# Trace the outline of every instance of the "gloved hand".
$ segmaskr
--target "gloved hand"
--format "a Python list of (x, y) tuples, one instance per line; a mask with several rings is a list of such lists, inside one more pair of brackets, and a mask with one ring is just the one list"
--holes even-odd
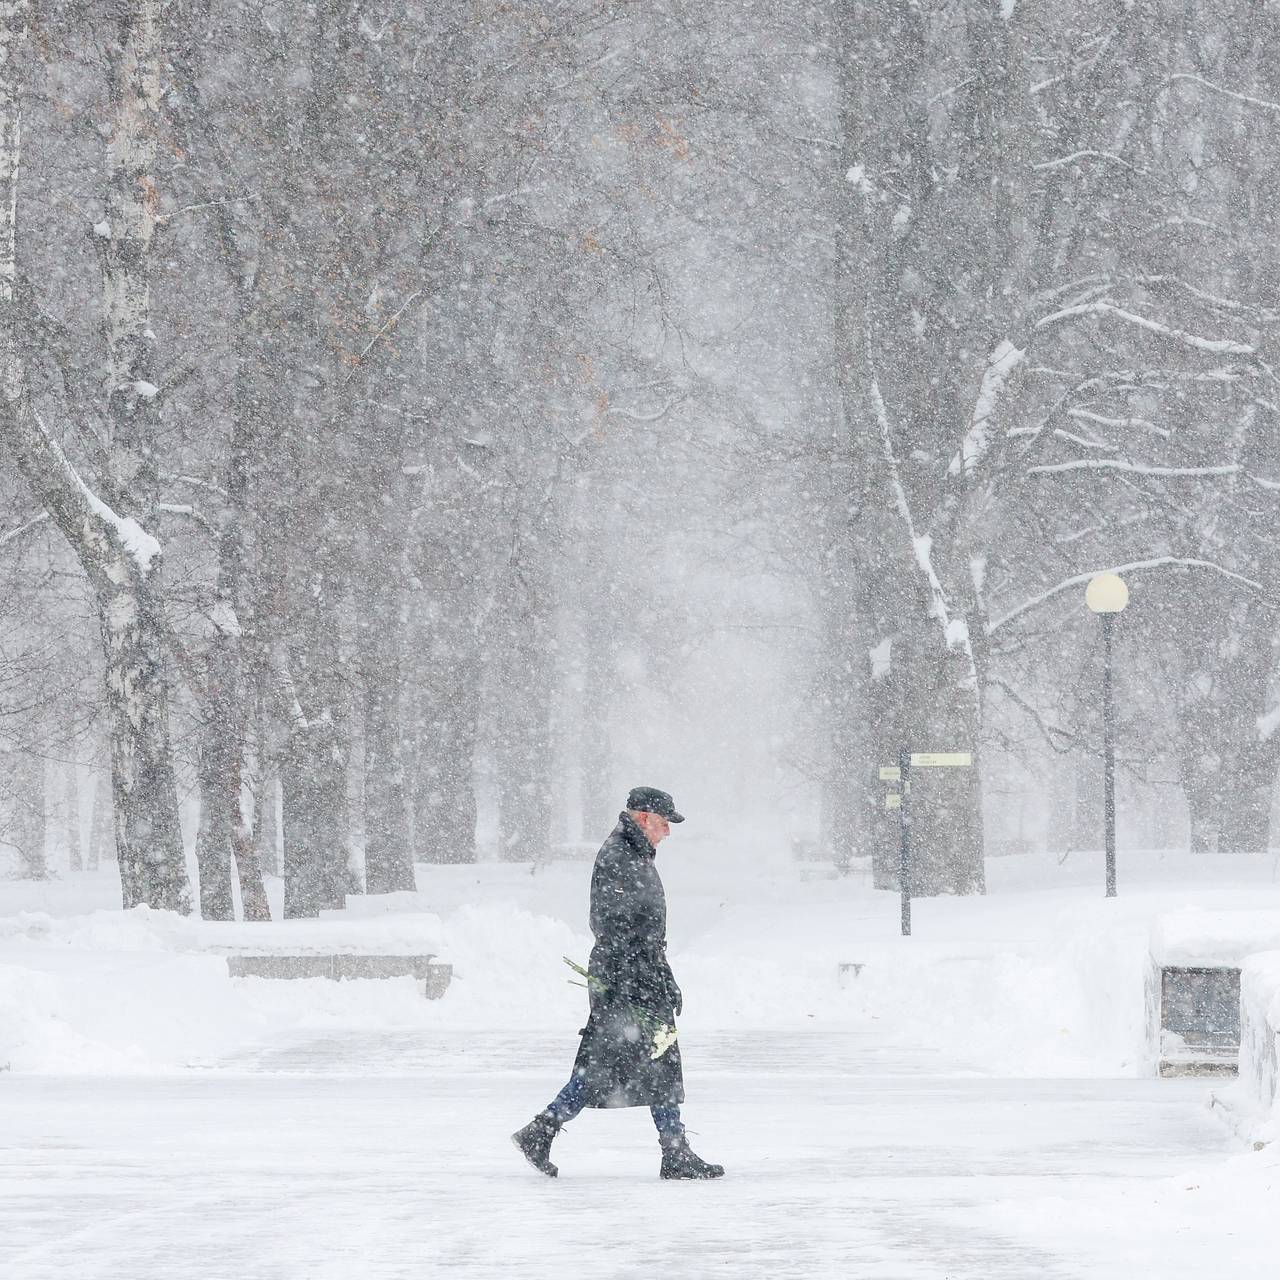
[(677, 983), (675, 982), (674, 977), (669, 977), (669, 988), (671, 1001), (673, 1012), (677, 1017), (682, 1013), (682, 993)]

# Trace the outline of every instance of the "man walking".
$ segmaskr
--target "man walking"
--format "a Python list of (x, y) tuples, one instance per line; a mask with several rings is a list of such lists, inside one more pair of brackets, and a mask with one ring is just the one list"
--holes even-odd
[(681, 995), (666, 957), (666, 901), (655, 863), (657, 845), (669, 834), (670, 824), (684, 821), (668, 792), (638, 786), (629, 793), (625, 810), (596, 857), (591, 883), (590, 924), (595, 940), (588, 967), (590, 1014), (569, 1082), (547, 1108), (511, 1138), (534, 1168), (553, 1178), (559, 1172), (549, 1158), (551, 1143), (562, 1126), (587, 1107), (649, 1106), (662, 1148), (661, 1178), (668, 1179), (708, 1179), (723, 1176), (724, 1168), (704, 1161), (689, 1148), (679, 1111), (684, 1095), (680, 1050), (675, 1041), (674, 1017), (681, 1011)]

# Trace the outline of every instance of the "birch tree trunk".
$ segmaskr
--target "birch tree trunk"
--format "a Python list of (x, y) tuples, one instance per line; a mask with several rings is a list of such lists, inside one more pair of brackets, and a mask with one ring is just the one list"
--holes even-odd
[(105, 217), (95, 230), (104, 287), (104, 332), (107, 350), (105, 386), (108, 426), (120, 506), (124, 514), (148, 518), (158, 497), (158, 463), (154, 447), (159, 423), (159, 391), (156, 373), (156, 340), (150, 314), (150, 259), (160, 202), (155, 173), (161, 90), (159, 35), (160, 0), (126, 0), (115, 8), (114, 38), (107, 43), (108, 94), (114, 118), (108, 149)]
[[(71, 545), (91, 583), (98, 608), (104, 653), (119, 861), (124, 905), (188, 911), (189, 898), (168, 729), (168, 690), (161, 662), (166, 628), (158, 578), (160, 546), (134, 517), (113, 510), (90, 490), (40, 420), (28, 394), (16, 312), (16, 213), (20, 150), (20, 63), (25, 32), (26, 4), (0, 6), (0, 193), (0, 355), (3, 359), (3, 385), (0, 389), (0, 442), (13, 457), (32, 490)], [(134, 390), (135, 402), (152, 399), (152, 392)], [(133, 457), (144, 458), (150, 448), (131, 446)]]

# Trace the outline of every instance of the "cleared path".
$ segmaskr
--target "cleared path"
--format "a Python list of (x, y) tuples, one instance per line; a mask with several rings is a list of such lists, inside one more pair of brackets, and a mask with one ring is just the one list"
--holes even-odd
[[(1123, 1236), (1125, 1207), (1182, 1169), (1217, 1159), (1233, 1146), (1203, 1106), (1203, 1082), (1131, 1080), (1029, 1081), (938, 1075), (930, 1058), (903, 1058), (862, 1035), (814, 1032), (770, 1041), (766, 1033), (688, 1037), (689, 1119), (698, 1149), (730, 1169), (722, 1183), (686, 1185), (658, 1182), (656, 1145), (646, 1112), (586, 1113), (556, 1141), (559, 1181), (542, 1180), (523, 1164), (505, 1136), (556, 1090), (574, 1042), (481, 1034), (438, 1038), (343, 1036), (269, 1049), (179, 1076), (124, 1078), (0, 1077), (0, 1275), (18, 1280), (382, 1280), (393, 1277), (530, 1278), (867, 1277), (871, 1280), (1103, 1280), (1136, 1274), (1133, 1255), (1109, 1257), (1106, 1206), (1114, 1204), (1116, 1236)], [(1204, 1275), (1203, 1262), (1167, 1240), (1147, 1260), (1162, 1280)], [(1033, 1224), (1075, 1215), (1084, 1224), (1076, 1241)], [(1229, 1230), (1223, 1229), (1223, 1275), (1231, 1275)]]

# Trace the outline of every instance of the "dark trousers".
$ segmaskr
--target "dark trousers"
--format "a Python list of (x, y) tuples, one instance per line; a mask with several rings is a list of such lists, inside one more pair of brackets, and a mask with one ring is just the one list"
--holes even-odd
[[(575, 1074), (545, 1110), (558, 1125), (563, 1125), (577, 1116), (584, 1108), (583, 1096), (586, 1090), (586, 1082), (583, 1077)], [(684, 1130), (678, 1104), (651, 1105), (650, 1111), (660, 1139), (673, 1141), (683, 1136)]]

